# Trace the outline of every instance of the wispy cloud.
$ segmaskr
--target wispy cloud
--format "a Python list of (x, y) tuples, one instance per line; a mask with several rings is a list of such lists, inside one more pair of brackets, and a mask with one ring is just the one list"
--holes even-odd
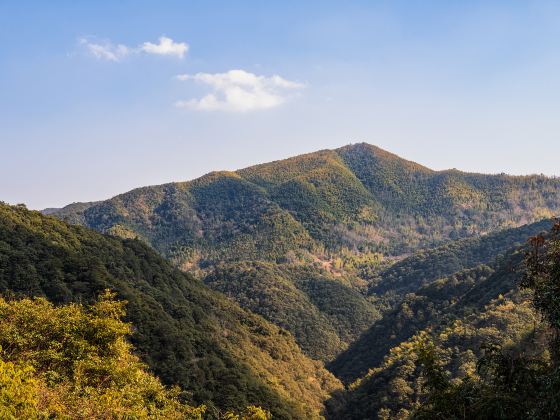
[(85, 47), (90, 54), (99, 59), (118, 62), (119, 61), (126, 56), (131, 52), (129, 48), (121, 44), (115, 45), (110, 42), (98, 43), (92, 42), (85, 38), (81, 38), (79, 41), (81, 45), (85, 46)]
[(192, 75), (185, 74), (176, 76), (177, 80), (186, 81), (192, 80), (209, 86), (213, 91), (201, 98), (175, 102), (177, 107), (206, 111), (218, 111), (243, 112), (273, 108), (282, 104), (295, 92), (305, 87), (302, 83), (287, 80), (277, 75), (269, 77), (261, 76), (242, 70), (231, 70), (225, 73), (199, 73)]
[(169, 37), (161, 36), (158, 43), (144, 42), (139, 46), (134, 48), (121, 44), (114, 44), (109, 41), (100, 42), (91, 40), (87, 38), (80, 38), (79, 43), (85, 47), (89, 54), (90, 54), (98, 59), (117, 62), (132, 54), (137, 54), (141, 53), (157, 55), (172, 56), (182, 59), (188, 51), (189, 45), (183, 42), (175, 42)]

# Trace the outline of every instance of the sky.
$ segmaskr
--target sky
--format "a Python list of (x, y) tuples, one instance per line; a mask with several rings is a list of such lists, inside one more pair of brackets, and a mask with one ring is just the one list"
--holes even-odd
[(230, 170), (350, 143), (367, 142), (434, 169), (456, 168), (470, 172), (560, 175), (557, 159), (560, 155), (560, 2), (536, 1), (290, 1), (73, 1), (0, 0), (0, 200), (33, 208), (59, 207), (73, 202), (105, 199), (136, 187), (192, 179), (213, 170)]

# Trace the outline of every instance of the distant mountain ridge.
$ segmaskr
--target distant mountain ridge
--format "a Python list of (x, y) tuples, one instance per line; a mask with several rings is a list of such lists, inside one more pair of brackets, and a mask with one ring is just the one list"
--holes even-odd
[(461, 172), (456, 170), (434, 171), (368, 144), (360, 143), (254, 166), (233, 172), (213, 172), (191, 181), (139, 188), (104, 201), (91, 203), (75, 203), (51, 213), (71, 222), (123, 237), (139, 237), (184, 268), (210, 264), (219, 261), (262, 260), (274, 261), (284, 258), (289, 251), (315, 254), (321, 250), (345, 247), (379, 251), (391, 255), (398, 255), (454, 239), (487, 233), (497, 229), (517, 226), (554, 216), (560, 212), (560, 180), (537, 175), (524, 176), (488, 175)]

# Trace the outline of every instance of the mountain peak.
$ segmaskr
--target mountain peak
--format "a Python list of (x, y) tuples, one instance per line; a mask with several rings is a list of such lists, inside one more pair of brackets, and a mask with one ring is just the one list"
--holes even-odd
[(384, 166), (400, 166), (404, 170), (411, 171), (434, 172), (433, 170), (417, 163), (403, 158), (378, 146), (363, 142), (361, 143), (349, 144), (335, 150), (340, 155), (347, 158), (357, 160), (363, 160), (367, 159), (375, 161), (377, 165)]

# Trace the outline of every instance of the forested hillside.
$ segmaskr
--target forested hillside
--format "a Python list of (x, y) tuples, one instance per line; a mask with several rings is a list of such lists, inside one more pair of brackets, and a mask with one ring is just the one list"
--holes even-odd
[(370, 145), (361, 143), (334, 150), (326, 150), (232, 172), (215, 172), (192, 181), (140, 188), (102, 202), (74, 204), (53, 213), (73, 223), (82, 224), (106, 233), (142, 239), (183, 268), (197, 267), (224, 261), (258, 260), (279, 261), (290, 251), (296, 259), (311, 255), (323, 256), (325, 250), (339, 250), (345, 247), (362, 251), (379, 251), (387, 255), (399, 255), (446, 241), (490, 232), (502, 228), (518, 226), (552, 216), (560, 210), (560, 180), (541, 176), (519, 176), (471, 174), (455, 170), (434, 171)]
[[(522, 253), (513, 251), (510, 256), (512, 265), (518, 270), (504, 269), (505, 265), (498, 265), (496, 271), (485, 280), (476, 284), (443, 313), (443, 322), (437, 322), (390, 350), (379, 367), (371, 370), (364, 377), (352, 384), (342, 400), (338, 397), (331, 406), (330, 415), (334, 418), (408, 418), (423, 419), (446, 418), (519, 419), (556, 419), (560, 414), (558, 395), (560, 388), (559, 313), (560, 222), (556, 221), (549, 232), (532, 236)], [(510, 290), (489, 301), (482, 310), (475, 310), (499, 290)]]
[(220, 265), (205, 277), (205, 282), (212, 288), (220, 291), (234, 299), (243, 307), (261, 315), (267, 319), (291, 332), (304, 352), (313, 358), (323, 360), (331, 360), (343, 350), (374, 322), (380, 317), (379, 311), (366, 297), (338, 278), (323, 270), (307, 266), (292, 266), (285, 264), (280, 265), (266, 262), (243, 262)]
[[(435, 279), (492, 260), (528, 236), (532, 228), (498, 236), (491, 233), (549, 217), (560, 210), (560, 180), (539, 176), (517, 177), (463, 173), (459, 171), (434, 171), (367, 144), (356, 144), (333, 150), (326, 150), (231, 172), (214, 172), (192, 181), (140, 188), (99, 203), (77, 203), (52, 213), (64, 220), (124, 238), (137, 238), (153, 247), (182, 270), (197, 273), (212, 288), (226, 294), (241, 305), (291, 332), (306, 355), (332, 364), (334, 370), (347, 355), (341, 351), (361, 345), (353, 342), (380, 317), (380, 312), (392, 308), (402, 296)], [(392, 260), (414, 255), (393, 265)], [(358, 362), (356, 372), (364, 373)]]
[[(495, 347), (515, 353), (524, 353), (536, 354), (544, 351), (544, 334), (537, 315), (532, 308), (529, 293), (510, 292), (489, 302), (480, 309), (475, 304), (455, 319), (451, 316), (444, 317), (444, 321), (426, 329), (420, 329), (408, 339), (392, 347), (378, 365), (361, 378), (352, 383), (342, 397), (338, 396), (332, 403), (328, 418), (337, 419), (367, 419), (384, 418), (399, 419), (410, 418), (422, 405), (428, 399), (429, 391), (422, 368), (421, 349), (426, 342), (436, 342), (437, 357), (442, 363), (444, 377), (455, 383), (465, 380), (479, 381), (479, 362), (487, 350)], [(417, 312), (412, 312), (412, 317), (426, 309), (416, 308)], [(517, 417), (499, 416), (496, 418), (519, 418)], [(445, 418), (464, 418), (459, 415)]]
[[(488, 418), (512, 418), (508, 412), (525, 409), (508, 400), (499, 401), (500, 393), (514, 393), (515, 388), (496, 388), (505, 384), (491, 381), (530, 380), (522, 373), (549, 364), (546, 348), (547, 337), (552, 337), (535, 310), (534, 295), (523, 289), (526, 266), (527, 244), (519, 248), (514, 248), (492, 261), (439, 278), (439, 272), (430, 280), (429, 267), (439, 262), (436, 256), (443, 256), (442, 263), (447, 259), (441, 249), (422, 256), (412, 257), (408, 265), (406, 259), (400, 263), (402, 267), (416, 267), (420, 273), (420, 261), (427, 265), (423, 279), (415, 291), (402, 294), (400, 301), (379, 320), (329, 367), (334, 373), (349, 384), (346, 393), (331, 400), (329, 418), (363, 419), (368, 418), (406, 418), (410, 416), (435, 414), (433, 410), (446, 410), (454, 415), (445, 418), (460, 418), (460, 411), (453, 406), (453, 398), (473, 412), (494, 412)], [(474, 262), (466, 255), (476, 255), (491, 242), (497, 247), (507, 237), (514, 245), (517, 234), (538, 238), (552, 226), (552, 221), (502, 232), (477, 243), (470, 241), (472, 248), (466, 247), (464, 241), (444, 249), (463, 249), (456, 255), (463, 263)], [(429, 383), (438, 379), (424, 370), (437, 368), (441, 388)], [(473, 405), (469, 392), (473, 398), (488, 399), (486, 407)], [(553, 292), (551, 287), (545, 295), (549, 301)], [(434, 406), (424, 407), (424, 402), (433, 400)], [(511, 374), (506, 373), (493, 369), (511, 369)], [(541, 375), (538, 370), (533, 370), (530, 375)], [(524, 386), (519, 392), (532, 392)], [(532, 404), (539, 398), (531, 394)], [(535, 387), (547, 387), (535, 381)], [(491, 371), (484, 371), (486, 365), (490, 364)], [(502, 404), (502, 415), (496, 412)], [(515, 387), (514, 382), (509, 382), (507, 387)], [(442, 383), (449, 394), (444, 395)], [(549, 305), (545, 305), (546, 311), (553, 308)], [(483, 389), (490, 394), (480, 395)], [(536, 418), (527, 412), (528, 418)], [(506, 398), (516, 398), (510, 394)]]
[(0, 204), (0, 294), (10, 297), (42, 296), (57, 304), (73, 302), (94, 303), (101, 290), (114, 289), (118, 298), (126, 300), (127, 320), (134, 326), (131, 340), (143, 360), (166, 384), (177, 384), (185, 391), (188, 401), (194, 404), (207, 404), (209, 413), (229, 409), (241, 410), (253, 403), (271, 411), (276, 418), (304, 418), (317, 416), (330, 392), (340, 387), (339, 382), (318, 363), (304, 356), (289, 333), (242, 309), (190, 276), (179, 271), (140, 241), (106, 236), (82, 227), (68, 225), (54, 218), (24, 209)]
[(448, 242), (442, 245), (429, 249), (420, 251), (409, 257), (395, 263), (386, 268), (375, 273), (374, 277), (370, 280), (368, 294), (375, 297), (386, 306), (390, 307), (408, 293), (413, 291), (435, 280), (481, 264), (492, 263), (502, 258), (514, 248), (526, 244), (528, 238), (548, 229), (552, 223), (549, 218), (541, 221), (516, 228), (511, 228), (484, 235)]
[[(560, 180), (541, 176), (480, 175), (453, 170), (434, 171), (367, 144), (356, 144), (260, 165), (233, 172), (214, 172), (192, 181), (140, 188), (99, 203), (77, 203), (48, 212), (71, 224), (89, 227), (112, 236), (96, 236), (95, 247), (126, 249), (100, 257), (98, 248), (83, 252), (84, 238), (96, 235), (89, 230), (60, 223), (59, 228), (80, 234), (78, 249), (45, 265), (36, 253), (21, 260), (10, 259), (14, 272), (0, 278), (5, 290), (28, 295), (44, 295), (60, 303), (84, 298), (89, 302), (101, 288), (112, 287), (129, 303), (129, 319), (138, 329), (131, 338), (150, 367), (167, 383), (176, 383), (192, 393), (190, 403), (240, 410), (251, 404), (261, 405), (280, 418), (305, 418), (320, 412), (326, 399), (328, 419), (405, 418), (447, 408), (428, 402), (439, 396), (430, 383), (430, 372), (436, 372), (449, 391), (463, 380), (481, 384), (478, 367), (490, 348), (535, 352), (544, 351), (544, 330), (531, 304), (531, 294), (518, 288), (526, 240), (551, 227), (551, 218), (560, 212)], [(9, 210), (33, 215), (35, 225), (56, 224), (54, 220), (14, 209)], [(86, 280), (81, 280), (84, 254), (88, 256)], [(49, 273), (43, 280), (33, 280), (36, 273)], [(148, 246), (152, 247), (170, 262), (163, 262)], [(59, 247), (58, 239), (50, 239), (48, 247)], [(322, 360), (338, 380), (325, 371)], [(170, 321), (160, 331), (161, 319)], [(200, 281), (183, 273), (194, 273)], [(132, 280), (124, 275), (132, 270)]]
[[(384, 306), (390, 308), (378, 322), (351, 345), (347, 351), (343, 352), (329, 365), (329, 369), (345, 382), (352, 382), (365, 374), (380, 363), (390, 348), (394, 346), (434, 323), (441, 322), (442, 313), (448, 314), (451, 307), (455, 310), (465, 304), (475, 293), (484, 294), (473, 305), (473, 310), (482, 309), (487, 302), (515, 288), (518, 277), (514, 269), (520, 264), (519, 255), (513, 259), (511, 252), (516, 247), (524, 246), (529, 237), (548, 230), (553, 222), (547, 220), (518, 228), (509, 229), (479, 238), (471, 238), (452, 242), (417, 254), (398, 262), (379, 273), (378, 283), (370, 289), (370, 294)], [(495, 274), (496, 267), (501, 268)], [(462, 316), (452, 315), (458, 319)]]

